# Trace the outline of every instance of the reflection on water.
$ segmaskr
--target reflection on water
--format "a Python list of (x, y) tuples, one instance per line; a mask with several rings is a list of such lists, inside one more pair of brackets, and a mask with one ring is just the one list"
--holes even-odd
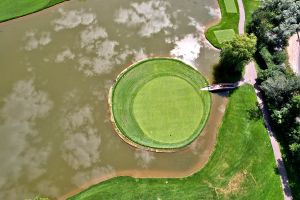
[(219, 18), (220, 14), (216, 1), (206, 0), (173, 0), (117, 1), (92, 0), (84, 1), (73, 0), (45, 11), (0, 25), (1, 46), (0, 59), (0, 146), (0, 199), (25, 199), (39, 194), (43, 196), (58, 197), (65, 194), (92, 179), (117, 174), (121, 171), (130, 171), (129, 175), (161, 177), (175, 177), (189, 175), (203, 165), (212, 151), (215, 140), (217, 127), (224, 111), (224, 102), (222, 98), (213, 95), (212, 114), (207, 125), (198, 140), (184, 150), (172, 154), (150, 152), (132, 148), (121, 140), (114, 131), (109, 119), (107, 100), (108, 91), (117, 75), (127, 66), (134, 62), (147, 57), (164, 56), (176, 57), (192, 64), (210, 79), (212, 75), (211, 65), (218, 60), (218, 54), (205, 39), (204, 32), (207, 24)]

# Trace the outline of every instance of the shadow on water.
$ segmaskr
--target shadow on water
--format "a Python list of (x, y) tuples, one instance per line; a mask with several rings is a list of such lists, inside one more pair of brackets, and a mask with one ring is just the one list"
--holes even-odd
[(229, 67), (225, 65), (219, 63), (215, 65), (213, 71), (214, 80), (213, 83), (234, 83), (240, 81), (241, 77), (242, 79), (242, 75), (241, 71), (238, 71), (233, 68), (234, 67)]

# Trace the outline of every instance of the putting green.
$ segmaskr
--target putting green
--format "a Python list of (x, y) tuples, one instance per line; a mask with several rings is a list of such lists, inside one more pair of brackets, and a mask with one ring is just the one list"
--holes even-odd
[(125, 141), (147, 147), (158, 149), (173, 149), (182, 147), (191, 143), (200, 133), (204, 126), (209, 114), (211, 102), (210, 94), (206, 91), (201, 91), (200, 88), (207, 85), (205, 78), (197, 71), (179, 60), (163, 58), (156, 58), (143, 61), (133, 65), (119, 76), (112, 90), (111, 100), (112, 116), (119, 134)]
[(235, 35), (236, 35), (234, 30), (232, 29), (227, 29), (223, 30), (220, 30), (214, 31), (215, 36), (217, 39), (219, 43), (220, 44), (227, 41), (232, 41), (234, 39)]

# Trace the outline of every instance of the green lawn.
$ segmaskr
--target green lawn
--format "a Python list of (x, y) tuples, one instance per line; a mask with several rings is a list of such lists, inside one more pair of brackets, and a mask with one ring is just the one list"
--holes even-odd
[(254, 11), (259, 7), (261, 1), (259, 0), (243, 0), (244, 8), (245, 8), (246, 22), (246, 28), (249, 23), (250, 23), (252, 16), (251, 16)]
[(156, 58), (140, 62), (134, 65), (119, 77), (113, 88), (112, 97), (112, 109), (114, 120), (118, 129), (122, 135), (138, 144), (149, 147), (154, 148), (166, 149), (183, 147), (189, 144), (198, 136), (205, 125), (210, 111), (210, 105), (211, 103), (209, 91), (201, 91), (200, 88), (205, 87), (207, 83), (204, 77), (196, 70), (180, 61), (174, 59)]
[[(225, 4), (225, 0), (218, 0), (219, 5), (221, 10), (222, 16), (221, 21), (217, 24), (209, 28), (205, 33), (206, 37), (212, 45), (218, 48), (222, 47), (221, 46), (216, 37), (215, 32), (216, 31), (230, 29), (234, 30), (235, 33), (239, 33), (238, 32), (239, 14), (238, 11), (235, 13), (231, 13), (227, 12)], [(237, 1), (235, 0), (233, 0), (236, 7), (237, 9)]]
[(227, 29), (223, 30), (220, 30), (214, 31), (215, 36), (217, 39), (219, 44), (222, 44), (223, 42), (230, 41), (235, 37), (235, 33), (233, 29)]
[(224, 0), (225, 5), (226, 9), (226, 12), (229, 13), (237, 13), (238, 11), (237, 6), (236, 8), (235, 0)]
[(66, 1), (64, 0), (1, 0), (0, 3), (0, 22), (6, 21), (15, 18), (29, 14), (49, 7), (61, 2)]
[(184, 199), (193, 200), (229, 199), (246, 200), (282, 200), (283, 196), (279, 177), (276, 173), (274, 157), (269, 139), (261, 117), (254, 117), (249, 113), (255, 113), (257, 109), (255, 92), (251, 86), (246, 85), (239, 88), (230, 96), (228, 105), (222, 125), (219, 131), (216, 148), (207, 165), (201, 170), (190, 177), (178, 179), (137, 179), (129, 177), (117, 177), (91, 187), (75, 196), (70, 198), (70, 200), (108, 200), (133, 200), (131, 199), (154, 200), (161, 199), (180, 200)]

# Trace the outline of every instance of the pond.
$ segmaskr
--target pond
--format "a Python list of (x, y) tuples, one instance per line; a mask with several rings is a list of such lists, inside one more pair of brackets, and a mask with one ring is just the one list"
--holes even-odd
[(37, 195), (53, 198), (58, 198), (72, 191), (77, 191), (101, 180), (118, 175), (129, 175), (137, 177), (178, 177), (187, 176), (198, 170), (206, 163), (214, 148), (217, 130), (226, 106), (226, 99), (213, 94), (211, 115), (200, 137), (188, 147), (175, 153), (155, 153), (133, 148), (123, 141), (115, 132), (111, 123), (107, 98), (109, 89), (119, 73), (132, 63), (148, 57), (173, 57), (181, 59), (194, 66), (212, 82), (212, 65), (217, 62), (219, 54), (206, 40), (204, 34), (206, 27), (220, 18), (216, 0), (180, 0), (164, 1), (150, 0), (146, 1), (114, 0), (107, 1), (101, 0), (72, 0), (38, 13), (1, 24), (0, 29), (1, 44), (0, 59), (0, 183), (0, 199), (13, 200), (31, 198)]

